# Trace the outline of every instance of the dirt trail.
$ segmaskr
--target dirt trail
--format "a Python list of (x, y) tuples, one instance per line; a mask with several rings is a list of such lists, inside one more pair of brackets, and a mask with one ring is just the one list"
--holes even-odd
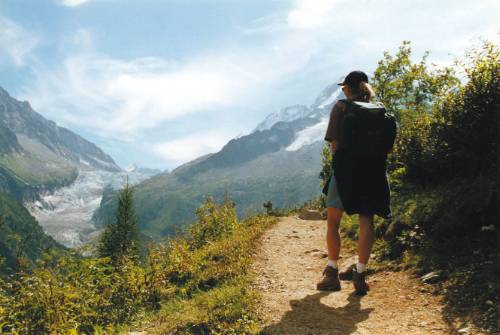
[[(253, 265), (256, 276), (253, 286), (262, 293), (259, 312), (262, 322), (263, 334), (364, 334), (368, 335), (385, 334), (451, 334), (441, 315), (442, 306), (439, 298), (426, 292), (425, 284), (403, 272), (380, 272), (367, 277), (371, 289), (365, 297), (355, 296), (352, 283), (343, 281), (341, 292), (331, 292), (317, 291), (315, 287), (321, 276), (326, 263), (326, 247), (325, 242), (326, 222), (301, 220), (295, 217), (281, 218), (279, 223), (264, 234)], [(340, 263), (341, 270), (352, 263), (356, 258), (342, 249)]]

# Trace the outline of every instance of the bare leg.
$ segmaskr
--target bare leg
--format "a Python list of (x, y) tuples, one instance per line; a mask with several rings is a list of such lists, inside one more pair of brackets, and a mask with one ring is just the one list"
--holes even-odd
[(360, 231), (358, 241), (358, 261), (363, 264), (367, 264), (369, 259), (374, 240), (373, 215), (359, 215), (359, 221)]
[(329, 207), (327, 210), (327, 230), (326, 239), (328, 251), (328, 259), (333, 260), (338, 260), (341, 246), (341, 241), (339, 231), (339, 225), (342, 217), (343, 211), (336, 208)]

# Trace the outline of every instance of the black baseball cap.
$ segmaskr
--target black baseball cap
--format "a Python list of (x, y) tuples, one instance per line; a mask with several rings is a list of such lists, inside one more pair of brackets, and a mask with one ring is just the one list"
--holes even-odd
[(343, 82), (337, 84), (340, 85), (347, 85), (353, 87), (358, 87), (361, 81), (362, 82), (363, 81), (368, 82), (368, 76), (363, 72), (358, 70), (350, 72), (344, 79)]

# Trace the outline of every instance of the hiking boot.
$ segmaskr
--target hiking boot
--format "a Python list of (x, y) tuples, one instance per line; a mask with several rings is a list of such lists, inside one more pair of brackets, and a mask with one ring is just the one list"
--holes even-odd
[(339, 279), (345, 281), (349, 281), (353, 280), (353, 271), (356, 271), (356, 264), (353, 264), (347, 268), (343, 271), (339, 273)]
[(363, 273), (358, 273), (355, 267), (352, 273), (352, 280), (355, 288), (356, 294), (361, 295), (365, 295), (369, 289), (369, 285), (365, 282), (366, 272), (365, 270)]
[(326, 266), (326, 267), (323, 272), (323, 279), (318, 283), (317, 284), (317, 289), (320, 290), (337, 291), (341, 290), (341, 287), (340, 282), (338, 276), (338, 269), (336, 269), (330, 266)]

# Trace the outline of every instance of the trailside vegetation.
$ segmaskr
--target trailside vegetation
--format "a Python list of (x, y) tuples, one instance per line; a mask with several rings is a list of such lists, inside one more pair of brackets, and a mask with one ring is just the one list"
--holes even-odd
[[(420, 276), (433, 271), (439, 282), (435, 290), (444, 294), (446, 303), (445, 317), (450, 324), (469, 319), (478, 327), (487, 330), (498, 330), (499, 311), (494, 307), (499, 305), (500, 285), (496, 279), (499, 272), (500, 206), (500, 47), (484, 40), (481, 45), (468, 51), (464, 60), (458, 61), (454, 67), (439, 69), (427, 63), (427, 52), (418, 63), (413, 61), (410, 42), (404, 42), (395, 55), (385, 53), (374, 72), (373, 85), (379, 99), (398, 119), (399, 130), (395, 145), (389, 159), (393, 220), (379, 221), (375, 229), (380, 239), (376, 247), (379, 258), (391, 261), (398, 267), (414, 269)], [(329, 158), (323, 153), (324, 164), (329, 164)], [(344, 228), (351, 232), (356, 229)], [(324, 173), (319, 177), (324, 180)]]
[[(184, 233), (163, 242), (149, 245), (147, 255), (138, 259), (136, 250), (131, 241), (136, 241), (134, 234), (123, 232), (134, 227), (133, 202), (131, 189), (126, 186), (120, 193), (119, 207), (116, 214), (116, 222), (101, 241), (97, 257), (81, 257), (71, 250), (64, 254), (47, 252), (33, 268), (24, 268), (12, 276), (0, 280), (0, 334), (118, 334), (131, 329), (140, 329), (149, 326), (148, 332), (190, 334), (224, 334), (259, 333), (252, 307), (258, 296), (249, 287), (251, 257), (259, 236), (276, 221), (275, 217), (260, 215), (238, 220), (234, 203), (227, 198), (220, 204), (209, 197), (196, 211), (197, 221), (187, 228)], [(114, 249), (102, 246), (115, 241), (122, 247)], [(125, 227), (118, 228), (125, 221)]]

